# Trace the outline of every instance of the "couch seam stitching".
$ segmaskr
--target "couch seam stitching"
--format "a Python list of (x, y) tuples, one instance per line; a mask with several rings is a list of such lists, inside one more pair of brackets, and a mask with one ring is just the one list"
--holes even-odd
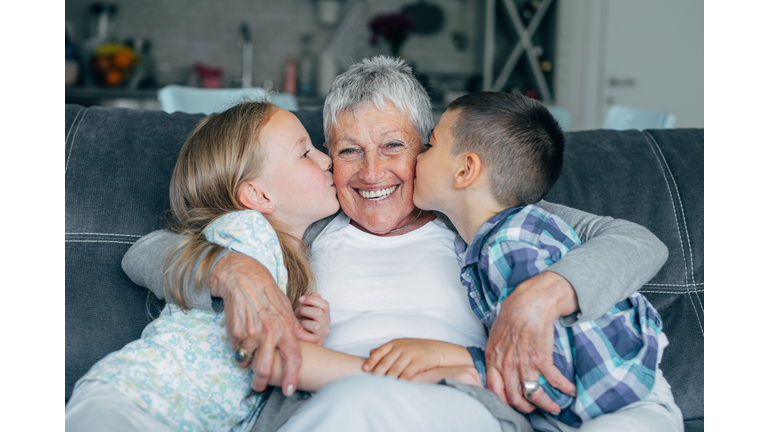
[[(677, 215), (674, 199), (671, 192), (670, 184), (666, 177), (666, 172), (656, 152), (652, 148), (652, 152), (656, 158), (660, 166), (664, 180), (668, 190), (670, 200), (672, 204), (673, 213), (676, 221), (676, 227), (680, 241), (681, 247), (683, 254), (683, 259), (685, 270), (686, 283), (688, 279), (688, 274), (687, 261), (685, 258), (685, 250), (681, 232), (680, 231), (680, 224)], [(701, 320), (696, 309), (696, 306), (691, 295), (687, 283), (686, 285), (686, 292), (689, 293), (689, 298), (691, 302), (702, 334), (704, 334), (703, 328), (701, 324)], [(647, 141), (649, 137), (656, 145), (656, 149), (660, 152), (660, 149), (655, 141), (650, 136), (649, 132), (643, 131)]]
[(693, 286), (704, 285), (703, 281), (702, 283), (696, 283), (676, 284), (662, 284), (648, 283), (643, 286)]
[[(679, 189), (664, 156), (656, 140), (651, 136), (649, 136), (658, 150), (670, 176), (681, 208), (681, 214), (685, 233), (689, 251), (691, 266), (691, 280), (695, 283), (694, 269), (692, 248), (690, 238), (684, 213), (684, 207), (682, 203), (682, 200), (679, 194)], [(704, 312), (704, 308), (698, 295), (695, 296), (703, 312)]]
[[(81, 117), (74, 134), (73, 137), (72, 141), (72, 145), (70, 146), (70, 150), (68, 154), (67, 159), (65, 166), (65, 176), (68, 169), (68, 165), (74, 145), (75, 139), (83, 120), (85, 116), (85, 112), (82, 117)], [(84, 107), (81, 111), (85, 111)], [(66, 145), (66, 140), (65, 143)]]
[(86, 235), (107, 236), (120, 236), (131, 237), (140, 238), (143, 236), (137, 235), (122, 234), (104, 233), (65, 233), (65, 235)]
[[(672, 294), (683, 295), (688, 294), (688, 291), (683, 292), (675, 291), (670, 291), (650, 290), (642, 290), (642, 289), (638, 292), (645, 293), (653, 293)], [(695, 292), (704, 292), (704, 288), (700, 290), (695, 290)]]
[(118, 241), (104, 240), (65, 240), (65, 244), (67, 242), (89, 243), (110, 243), (129, 244), (135, 244), (135, 242)]
[[(82, 106), (76, 115), (74, 120), (73, 121), (73, 125), (76, 123), (80, 115), (83, 111), (85, 108), (83, 107)], [(72, 131), (72, 127), (71, 126), (65, 138), (65, 143), (67, 142)]]

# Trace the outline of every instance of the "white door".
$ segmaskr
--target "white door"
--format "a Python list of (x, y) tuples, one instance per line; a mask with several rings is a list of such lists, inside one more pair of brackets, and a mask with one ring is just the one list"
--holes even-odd
[(672, 112), (677, 118), (676, 127), (704, 127), (704, 33), (703, 0), (561, 0), (558, 4), (558, 28), (555, 76), (555, 104), (568, 108), (572, 115), (572, 130), (596, 129), (602, 127), (605, 114), (610, 105), (617, 104)]
[(605, 72), (603, 84), (603, 107), (598, 109), (605, 113), (610, 105), (617, 104), (641, 108), (664, 110), (673, 113), (677, 118), (676, 127), (704, 127), (704, 11), (703, 0), (609, 0), (607, 4), (605, 43)]

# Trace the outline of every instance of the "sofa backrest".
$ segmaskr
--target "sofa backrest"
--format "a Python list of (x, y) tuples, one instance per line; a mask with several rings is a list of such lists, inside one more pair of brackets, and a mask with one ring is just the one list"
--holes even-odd
[[(66, 377), (65, 400), (69, 398), (75, 382), (99, 359), (140, 336), (142, 330), (163, 306), (162, 302), (131, 282), (121, 269), (121, 259), (129, 247), (141, 236), (164, 226), (169, 180), (181, 145), (202, 115), (67, 105), (65, 114), (66, 262)], [(641, 290), (662, 314), (664, 330), (670, 341), (661, 366), (686, 419), (703, 419), (703, 299), (704, 283), (703, 260), (703, 130), (597, 131), (566, 133), (565, 165), (560, 179), (545, 199), (590, 212), (630, 220), (646, 226), (669, 247), (669, 260), (659, 273)], [(323, 150), (322, 110), (302, 110), (295, 112), (308, 131), (314, 145)]]

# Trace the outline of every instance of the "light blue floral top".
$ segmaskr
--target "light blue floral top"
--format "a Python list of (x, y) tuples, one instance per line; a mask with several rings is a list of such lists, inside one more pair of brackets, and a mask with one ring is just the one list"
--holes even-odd
[[(264, 396), (251, 390), (252, 370), (237, 367), (227, 333), (224, 314), (193, 309), (185, 313), (176, 305), (168, 304), (157, 318), (144, 329), (141, 338), (110, 354), (96, 364), (78, 381), (97, 380), (110, 384), (160, 421), (179, 431), (232, 431), (250, 430), (266, 400)], [(286, 292), (287, 274), (278, 240), (274, 230), (260, 213), (250, 210), (230, 213), (219, 218), (203, 231), (208, 240), (251, 256), (267, 267), (282, 291)]]

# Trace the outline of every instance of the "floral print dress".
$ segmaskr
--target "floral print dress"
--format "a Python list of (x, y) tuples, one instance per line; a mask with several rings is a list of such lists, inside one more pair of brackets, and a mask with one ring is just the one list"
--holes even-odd
[[(237, 367), (226, 330), (226, 321), (223, 313), (193, 309), (185, 312), (176, 305), (167, 304), (158, 318), (145, 328), (140, 339), (130, 343), (96, 363), (78, 382), (97, 380), (112, 386), (160, 421), (178, 431), (233, 431), (250, 430), (266, 400), (265, 395), (251, 390), (252, 370)], [(249, 210), (225, 214), (209, 225), (204, 232), (208, 240), (253, 257), (267, 267), (282, 291), (286, 291), (287, 273), (276, 233), (264, 217), (256, 211)]]

